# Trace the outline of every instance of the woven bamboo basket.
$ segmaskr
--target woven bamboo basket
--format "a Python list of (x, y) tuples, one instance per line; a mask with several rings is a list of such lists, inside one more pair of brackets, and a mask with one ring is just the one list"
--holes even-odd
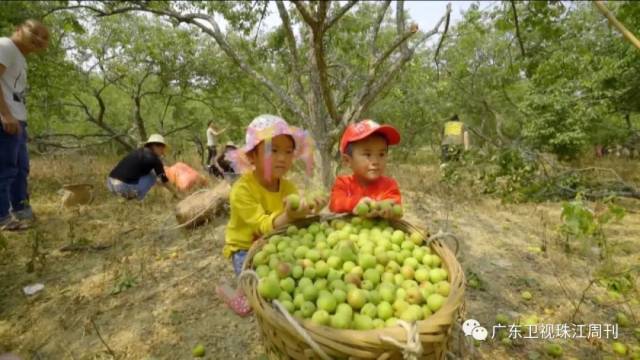
[[(249, 276), (241, 276), (241, 285), (255, 313), (264, 342), (267, 355), (271, 359), (375, 359), (403, 359), (402, 349), (382, 340), (381, 337), (388, 337), (402, 344), (408, 343), (408, 331), (399, 326), (365, 331), (337, 329), (318, 325), (306, 320), (294, 319), (263, 299), (257, 292), (257, 278)], [(443, 307), (426, 319), (416, 323), (416, 328), (422, 347), (420, 359), (444, 359), (453, 343), (450, 335), (454, 324), (463, 318), (464, 284), (464, 273), (461, 266), (450, 249), (437, 239), (430, 242), (431, 250), (442, 258), (443, 265), (448, 272), (451, 290)], [(244, 265), (245, 270), (253, 269), (252, 258), (265, 244), (270, 236), (284, 233), (284, 229), (257, 240), (250, 250)], [(425, 234), (422, 230), (404, 221), (389, 221), (392, 227), (408, 232), (417, 231)], [(316, 221), (331, 220), (341, 216), (310, 217), (294, 224), (299, 227), (305, 227)], [(316, 346), (320, 348), (327, 356), (319, 356)], [(294, 326), (290, 321), (296, 321), (300, 326)]]

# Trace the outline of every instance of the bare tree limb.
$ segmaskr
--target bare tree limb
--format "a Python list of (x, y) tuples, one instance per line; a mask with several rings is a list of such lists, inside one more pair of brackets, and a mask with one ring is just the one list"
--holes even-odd
[(439, 62), (438, 57), (442, 46), (444, 42), (445, 36), (447, 34), (450, 22), (450, 13), (448, 13), (446, 20), (444, 29), (443, 34), (440, 39), (437, 46), (434, 57), (434, 61), (436, 65), (436, 75), (439, 82)]
[(370, 38), (370, 54), (369, 67), (370, 69), (377, 56), (377, 47), (376, 43), (378, 38), (379, 30), (385, 15), (391, 3), (391, 0), (386, 0), (379, 6), (377, 14), (375, 20), (374, 20)]
[(293, 77), (294, 75), (294, 90), (298, 96), (303, 97), (304, 89), (301, 79), (301, 75), (302, 71), (299, 57), (295, 37), (291, 26), (291, 22), (286, 8), (282, 0), (277, 0), (276, 3), (280, 17), (281, 18), (289, 50), (289, 54)]
[[(396, 23), (397, 37), (400, 38), (405, 36), (405, 23), (404, 4), (404, 0), (397, 0), (396, 5)], [(401, 50), (405, 57), (408, 51), (408, 46), (403, 42), (399, 42), (398, 45), (401, 45)]]
[[(98, 16), (109, 16), (134, 11), (139, 11), (151, 13), (172, 18), (178, 21), (194, 25), (213, 38), (224, 52), (242, 70), (250, 76), (262, 84), (279, 97), (286, 106), (296, 115), (304, 119), (306, 115), (287, 93), (279, 86), (265, 77), (245, 61), (231, 46), (227, 41), (219, 26), (212, 15), (197, 13), (193, 13), (181, 14), (169, 9), (159, 9), (146, 7), (146, 3), (142, 3), (138, 6), (131, 6), (105, 11), (98, 8), (86, 5), (79, 5), (59, 9), (82, 8), (90, 10), (98, 14)], [(204, 24), (197, 20), (206, 21), (210, 26)]]
[(349, 2), (340, 8), (328, 19), (324, 25), (323, 33), (324, 32), (325, 32), (331, 28), (339, 19), (347, 13), (349, 9), (355, 5), (358, 1), (359, 0), (350, 0)]
[(640, 40), (637, 39), (633, 33), (626, 28), (606, 7), (602, 1), (596, 0), (594, 3), (598, 9), (609, 21), (617, 30), (623, 34), (623, 36), (637, 48), (640, 49)]
[(309, 11), (305, 5), (300, 1), (292, 1), (295, 6), (302, 17), (304, 21), (312, 27), (317, 25), (317, 21), (309, 12)]
[(521, 36), (520, 31), (519, 23), (517, 14), (516, 5), (514, 0), (510, 0), (512, 10), (514, 18), (515, 25), (516, 31), (516, 37), (517, 37), (522, 56), (525, 57), (525, 50)]
[(195, 120), (194, 122), (192, 122), (183, 126), (177, 127), (167, 131), (162, 135), (167, 136), (168, 136), (173, 134), (187, 129), (191, 127), (196, 124)]

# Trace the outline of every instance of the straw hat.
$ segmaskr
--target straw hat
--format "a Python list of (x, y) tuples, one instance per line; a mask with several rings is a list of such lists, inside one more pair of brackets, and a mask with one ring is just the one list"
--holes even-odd
[(168, 145), (165, 141), (164, 137), (162, 135), (158, 134), (151, 134), (148, 139), (145, 143), (144, 145), (155, 144), (160, 144), (165, 146), (168, 147)]

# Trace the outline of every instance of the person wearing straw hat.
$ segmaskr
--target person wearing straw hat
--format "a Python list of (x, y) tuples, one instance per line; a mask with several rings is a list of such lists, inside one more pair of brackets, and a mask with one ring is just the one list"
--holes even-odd
[(158, 134), (152, 134), (142, 148), (134, 150), (121, 160), (111, 172), (107, 179), (107, 187), (113, 193), (128, 199), (135, 199), (142, 200), (150, 190), (154, 184), (159, 183), (173, 194), (174, 197), (178, 197), (176, 191), (169, 183), (161, 159), (168, 147), (162, 135)]

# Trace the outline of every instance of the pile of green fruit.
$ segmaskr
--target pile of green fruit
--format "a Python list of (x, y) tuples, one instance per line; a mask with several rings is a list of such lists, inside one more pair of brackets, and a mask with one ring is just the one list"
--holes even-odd
[(316, 324), (330, 326), (334, 328), (366, 330), (394, 326), (399, 319), (411, 322), (426, 319), (443, 306), (450, 291), (447, 272), (442, 266), (442, 260), (424, 245), (424, 237), (418, 232), (409, 234), (391, 227), (387, 221), (354, 217), (349, 220), (337, 219), (327, 222), (316, 222), (301, 230), (292, 224), (285, 233), (272, 235), (252, 260), (253, 266), (259, 278), (258, 291), (265, 300), (277, 300), (294, 316), (301, 319), (309, 319)]

